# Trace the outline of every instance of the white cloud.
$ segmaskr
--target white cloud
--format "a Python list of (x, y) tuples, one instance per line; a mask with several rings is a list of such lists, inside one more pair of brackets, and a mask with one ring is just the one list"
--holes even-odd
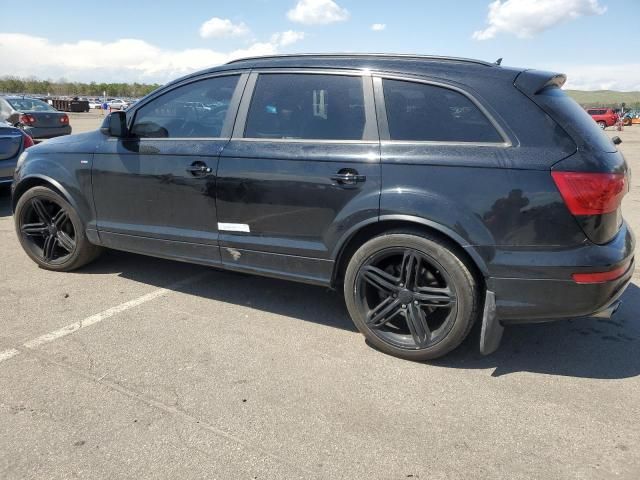
[(629, 64), (602, 64), (580, 65), (541, 65), (541, 69), (562, 72), (566, 74), (568, 79), (564, 89), (591, 90), (640, 91), (640, 63), (631, 63)]
[(520, 38), (529, 38), (538, 33), (553, 27), (558, 24), (572, 20), (582, 16), (599, 15), (604, 14), (607, 8), (599, 5), (599, 0), (496, 0), (489, 4), (489, 11), (487, 21), (489, 25), (486, 29), (474, 32), (472, 36), (475, 40), (485, 40), (494, 38), (498, 33), (508, 33), (513, 34)]
[(275, 45), (282, 46), (287, 46), (295, 43), (299, 41), (304, 39), (306, 33), (299, 31), (287, 30), (289, 31), (280, 32), (276, 33), (271, 36), (270, 42)]
[(138, 39), (121, 39), (110, 42), (103, 42), (83, 40), (71, 43), (55, 43), (45, 38), (24, 34), (0, 33), (0, 63), (3, 75), (57, 79), (64, 78), (77, 81), (158, 82), (162, 83), (191, 72), (225, 63), (233, 59), (250, 56), (277, 54), (278, 45), (270, 42), (262, 42), (254, 43), (244, 49), (225, 52), (208, 49), (185, 49), (181, 50), (165, 49)]
[(340, 6), (332, 0), (299, 0), (295, 6), (287, 12), (287, 16), (291, 21), (306, 24), (327, 24), (335, 22), (344, 21), (348, 19), (350, 15), (348, 11)]
[(240, 36), (248, 34), (250, 31), (248, 27), (243, 23), (234, 24), (231, 20), (213, 17), (202, 24), (199, 31), (201, 38), (216, 38)]
[(371, 25), (371, 30), (376, 31), (382, 31), (386, 29), (386, 24), (382, 23), (375, 23)]

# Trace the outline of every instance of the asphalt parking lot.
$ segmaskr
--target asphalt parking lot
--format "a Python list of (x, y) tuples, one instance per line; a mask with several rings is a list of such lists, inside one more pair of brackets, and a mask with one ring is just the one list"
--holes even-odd
[[(0, 195), (0, 240), (3, 252), (0, 290), (0, 479), (109, 478), (270, 479), (307, 478), (392, 479), (640, 479), (640, 274), (637, 270), (618, 315), (609, 321), (590, 319), (508, 328), (499, 352), (484, 358), (478, 352), (476, 331), (454, 354), (430, 364), (412, 363), (378, 353), (367, 345), (350, 322), (340, 294), (319, 288), (111, 251), (85, 269), (65, 274), (42, 271), (23, 254), (15, 235), (7, 192)], [(624, 139), (621, 148), (635, 172), (640, 171), (640, 125), (614, 133)], [(626, 219), (640, 232), (640, 176), (636, 173), (624, 206)], [(101, 113), (70, 116), (75, 132), (97, 127)]]

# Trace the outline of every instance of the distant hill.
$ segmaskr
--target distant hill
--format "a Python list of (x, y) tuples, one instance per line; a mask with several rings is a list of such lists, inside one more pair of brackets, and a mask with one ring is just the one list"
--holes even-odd
[(636, 91), (632, 92), (622, 92), (607, 90), (590, 91), (570, 90), (565, 90), (575, 101), (584, 106), (596, 106), (619, 107), (622, 102), (626, 103), (626, 108), (640, 108), (640, 92)]

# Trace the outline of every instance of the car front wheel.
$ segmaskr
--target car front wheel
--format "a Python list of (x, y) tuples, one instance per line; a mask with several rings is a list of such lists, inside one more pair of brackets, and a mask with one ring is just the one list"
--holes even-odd
[(83, 225), (75, 209), (58, 193), (46, 187), (38, 186), (30, 189), (21, 196), (17, 203), (14, 218), (16, 230), (20, 243), (29, 257), (41, 267), (49, 270), (62, 271), (70, 271), (78, 268), (88, 263), (97, 257), (101, 249), (89, 242), (85, 235)]
[(347, 307), (356, 326), (372, 345), (384, 352), (406, 359), (420, 361), (441, 357), (458, 346), (468, 334), (480, 310), (479, 287), (469, 268), (455, 248), (440, 240), (429, 236), (408, 232), (394, 232), (375, 237), (360, 247), (350, 260), (345, 273), (344, 292)]
[(603, 130), (607, 127), (606, 122), (602, 121), (598, 121), (600, 122), (597, 122), (600, 128)]

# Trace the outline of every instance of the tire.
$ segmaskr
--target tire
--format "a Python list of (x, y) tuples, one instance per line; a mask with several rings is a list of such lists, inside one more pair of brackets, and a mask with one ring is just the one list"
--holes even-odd
[(599, 121), (597, 122), (599, 126), (602, 130), (606, 129), (607, 125), (606, 126), (606, 122), (603, 121)]
[(422, 361), (433, 359), (443, 356), (459, 346), (469, 333), (481, 309), (481, 300), (479, 284), (454, 246), (432, 236), (413, 232), (403, 231), (384, 234), (367, 241), (352, 256), (346, 269), (344, 283), (344, 296), (349, 313), (356, 326), (372, 346), (384, 352), (407, 360)]
[(79, 268), (93, 261), (101, 252), (101, 248), (90, 243), (86, 237), (83, 223), (75, 210), (60, 194), (49, 188), (42, 186), (38, 186), (30, 189), (21, 196), (17, 203), (14, 216), (14, 223), (20, 244), (29, 257), (42, 268), (55, 271), (71, 271)]

